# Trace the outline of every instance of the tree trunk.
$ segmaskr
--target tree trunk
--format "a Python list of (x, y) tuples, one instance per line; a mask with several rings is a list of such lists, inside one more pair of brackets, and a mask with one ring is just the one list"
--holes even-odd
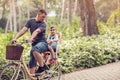
[(79, 6), (79, 2), (80, 1), (76, 0), (74, 6), (74, 15), (79, 16), (80, 12), (79, 14), (80, 11)]
[[(43, 0), (43, 9), (45, 9), (47, 13), (47, 1), (48, 0)], [(45, 19), (46, 23), (47, 21), (47, 16)]]
[(10, 10), (10, 12), (8, 16), (6, 25), (5, 29), (5, 33), (8, 33), (6, 32), (10, 29), (11, 32), (13, 30), (13, 26), (12, 15), (12, 0), (9, 0)]
[(12, 20), (13, 14), (13, 9), (12, 0), (10, 0), (10, 19), (7, 21), (9, 21), (8, 24), (10, 23), (10, 30), (13, 31), (13, 18)]
[(19, 27), (18, 28), (18, 32), (20, 30), (22, 25), (21, 24), (21, 19), (22, 21), (21, 16), (22, 18), (21, 13), (22, 15), (21, 10), (21, 6), (18, 6), (18, 12), (19, 10), (18, 14), (19, 16), (18, 23)]
[(118, 10), (120, 10), (120, 0), (118, 0)]
[(12, 0), (13, 10), (13, 17), (14, 27), (14, 31), (16, 34), (17, 30), (17, 26), (16, 17), (16, 13), (15, 4), (14, 0)]
[(62, 0), (62, 7), (61, 18), (60, 22), (62, 22), (64, 16), (65, 6), (65, 0)]
[(43, 9), (47, 10), (47, 0), (43, 0)]
[(31, 19), (30, 18), (30, 11), (29, 7), (30, 3), (29, 2), (31, 1), (27, 0), (26, 2), (27, 6), (27, 20)]
[(93, 2), (93, 0), (79, 0), (81, 12), (81, 20), (82, 24), (83, 34), (84, 36), (98, 34), (98, 28), (96, 22), (95, 10)]
[(72, 1), (70, 0), (68, 2), (68, 10), (69, 8), (68, 13), (68, 21), (70, 25), (72, 22)]
[(8, 27), (10, 20), (11, 17), (10, 16), (11, 16), (9, 12), (9, 15), (7, 19), (7, 21), (5, 29), (5, 33), (7, 33), (8, 29), (9, 25)]
[[(118, 9), (120, 13), (120, 0), (118, 0)], [(118, 23), (120, 26), (120, 16), (118, 19)]]

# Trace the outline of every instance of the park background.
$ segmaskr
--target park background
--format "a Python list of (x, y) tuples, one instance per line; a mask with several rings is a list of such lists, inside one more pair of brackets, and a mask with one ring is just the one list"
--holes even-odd
[[(8, 63), (10, 63), (5, 59), (6, 53), (6, 45), (10, 45), (12, 43), (10, 42), (17, 33), (25, 24), (27, 20), (36, 16), (36, 12), (40, 9), (44, 9), (47, 11), (48, 15), (46, 19), (47, 25), (47, 31), (46, 36), (48, 35), (50, 27), (53, 26), (57, 27), (58, 32), (62, 32), (62, 41), (61, 46), (59, 52), (59, 60), (61, 64), (63, 73), (64, 72), (70, 72), (83, 69), (90, 68), (118, 61), (120, 60), (120, 0), (0, 0), (0, 68), (1, 68)], [(26, 44), (22, 45), (25, 47), (24, 54), (23, 54), (26, 60), (29, 60), (29, 55), (30, 45)], [(19, 39), (19, 41), (23, 41), (23, 40), (28, 38), (30, 34), (28, 33), (23, 36), (23, 37)]]

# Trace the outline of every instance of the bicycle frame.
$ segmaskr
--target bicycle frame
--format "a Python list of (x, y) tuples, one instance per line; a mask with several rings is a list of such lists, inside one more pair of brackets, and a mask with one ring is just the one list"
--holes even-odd
[(31, 77), (35, 75), (30, 74), (29, 70), (27, 66), (27, 65), (23, 59), (22, 55), (21, 58), (22, 59), (15, 61), (17, 60), (12, 60), (12, 63), (18, 64), (18, 69), (17, 74), (15, 78), (15, 80), (16, 80), (19, 74), (21, 68), (23, 68), (25, 72), (25, 74), (26, 74), (28, 78), (33, 78)]
[[(52, 77), (54, 77), (53, 71), (54, 73), (55, 70), (59, 70), (57, 71), (59, 73), (57, 73), (54, 75), (58, 74), (59, 77), (59, 79), (57, 80), (60, 80), (60, 75), (59, 74), (61, 74), (60, 71), (59, 71), (60, 69), (58, 61), (57, 63), (53, 65), (52, 70), (51, 68), (47, 66), (47, 62), (49, 59), (50, 53), (48, 54), (47, 52), (47, 56), (44, 60), (44, 66), (45, 64), (48, 68), (48, 70), (46, 70), (42, 73), (39, 73), (39, 76), (36, 76), (36, 74), (30, 74), (29, 69), (26, 63), (23, 58), (23, 54), (20, 59), (21, 60), (11, 60), (13, 64), (11, 65), (10, 63), (11, 67), (13, 65), (15, 65), (15, 72), (14, 72), (12, 77), (11, 80), (14, 80), (12, 79), (17, 80), (18, 76), (19, 78), (19, 74), (22, 70), (23, 74), (25, 74), (24, 79), (28, 78), (27, 79), (37, 80), (35, 79), (39, 80), (38, 79), (42, 80), (47, 77), (49, 77), (46, 79), (50, 78), (49, 79)], [(5, 68), (5, 71), (6, 69), (9, 65), (8, 64)], [(58, 53), (58, 46), (57, 48), (57, 52), (55, 53)], [(57, 68), (54, 69), (54, 67), (56, 67), (57, 65)], [(55, 54), (56, 56), (57, 59), (57, 54)], [(24, 43), (19, 44), (21, 45)], [(1, 80), (2, 75), (0, 78)], [(59, 66), (59, 69), (56, 69), (58, 68)], [(0, 73), (1, 75), (3, 74), (1, 73)], [(4, 73), (4, 70), (3, 71)]]
[[(17, 74), (15, 78), (15, 80), (16, 80), (19, 74), (21, 68), (23, 68), (25, 72), (25, 73), (29, 79), (36, 79), (38, 77), (33, 77), (36, 75), (34, 74), (30, 74), (29, 70), (26, 63), (25, 62), (23, 58), (23, 56), (21, 56), (20, 60), (15, 61), (17, 60), (12, 60), (13, 63), (18, 64), (18, 69)], [(44, 64), (46, 65), (48, 58), (48, 57), (51, 55), (47, 54), (48, 56), (45, 61)], [(40, 74), (42, 75), (41, 72)]]

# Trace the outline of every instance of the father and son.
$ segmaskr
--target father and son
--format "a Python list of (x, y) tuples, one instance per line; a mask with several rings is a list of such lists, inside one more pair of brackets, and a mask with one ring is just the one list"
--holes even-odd
[[(23, 35), (29, 30), (30, 30), (31, 35), (28, 39), (27, 41), (32, 45), (30, 53), (30, 59), (29, 63), (30, 73), (32, 74), (39, 73), (43, 72), (46, 68), (45, 69), (44, 61), (43, 57), (41, 53), (44, 53), (46, 51), (50, 51), (51, 55), (50, 61), (54, 61), (56, 60), (56, 56), (55, 56), (57, 45), (58, 39), (58, 35), (56, 33), (56, 29), (55, 27), (51, 27), (50, 29), (50, 33), (47, 39), (46, 38), (46, 22), (44, 21), (47, 15), (46, 11), (44, 9), (40, 9), (37, 13), (36, 17), (33, 19), (28, 20), (24, 27), (20, 30), (20, 32), (16, 35), (12, 41), (17, 41), (17, 39), (21, 37)], [(37, 71), (35, 71), (35, 68), (38, 61), (39, 67)]]

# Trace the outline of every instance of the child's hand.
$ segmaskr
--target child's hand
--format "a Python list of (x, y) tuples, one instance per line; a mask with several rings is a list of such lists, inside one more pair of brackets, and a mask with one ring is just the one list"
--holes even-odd
[(52, 44), (53, 40), (51, 40), (47, 42), (50, 44)]

